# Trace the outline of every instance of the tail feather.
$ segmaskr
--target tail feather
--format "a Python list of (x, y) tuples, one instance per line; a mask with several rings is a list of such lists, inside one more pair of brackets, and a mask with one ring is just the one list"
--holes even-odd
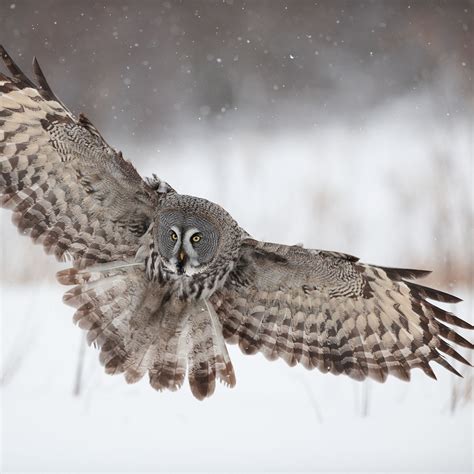
[(235, 376), (223, 337), (220, 323), (212, 306), (204, 301), (200, 301), (195, 307), (188, 326), (188, 353), (189, 381), (192, 392), (195, 397), (201, 400), (212, 395), (215, 389), (215, 382), (216, 378), (231, 388), (236, 384)]
[(184, 301), (170, 296), (170, 289), (148, 281), (145, 276), (143, 264), (124, 262), (112, 262), (84, 269), (68, 269), (58, 273), (58, 280), (65, 285), (76, 285), (64, 295), (64, 303), (77, 308), (73, 321), (87, 332), (87, 342), (101, 348), (99, 359), (108, 374), (123, 373), (128, 384), (138, 382), (148, 371), (150, 384), (157, 390), (177, 390), (183, 385), (187, 372), (192, 394), (201, 400), (214, 394), (216, 378), (230, 387), (235, 386), (235, 376), (223, 337), (221, 325), (212, 306), (204, 301)]
[(150, 384), (156, 389), (160, 391), (166, 389), (174, 391), (180, 388), (184, 382), (186, 371), (186, 331), (188, 316), (186, 312), (187, 303), (180, 302), (175, 300), (168, 305), (162, 317), (160, 328), (157, 335), (157, 339), (154, 345), (153, 358), (149, 372)]

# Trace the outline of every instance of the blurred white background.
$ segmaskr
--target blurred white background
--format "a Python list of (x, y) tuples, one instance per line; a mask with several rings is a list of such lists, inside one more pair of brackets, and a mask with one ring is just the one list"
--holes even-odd
[[(472, 323), (473, 188), (473, 6), (471, 1), (258, 1), (90, 1), (0, 1), (0, 40), (28, 74), (32, 57), (36, 54), (56, 94), (77, 114), (83, 110), (113, 146), (122, 150), (144, 176), (156, 172), (180, 192), (206, 197), (223, 205), (255, 238), (351, 253), (370, 263), (435, 270), (426, 282), (465, 298), (453, 311)], [(61, 267), (17, 234), (6, 211), (1, 211), (1, 454), (1, 471), (297, 471), (378, 471), (473, 472), (472, 369), (460, 368), (466, 378), (458, 380), (436, 367), (438, 383), (415, 371), (411, 384), (390, 379), (386, 384), (360, 383), (267, 361), (261, 356), (247, 357), (230, 348), (238, 382), (232, 391), (220, 385), (211, 400), (195, 402), (187, 386), (176, 393), (155, 393), (145, 381), (133, 387), (103, 373), (95, 349), (83, 347), (81, 331), (71, 323), (73, 309), (61, 305), (62, 288), (54, 282), (54, 272)]]

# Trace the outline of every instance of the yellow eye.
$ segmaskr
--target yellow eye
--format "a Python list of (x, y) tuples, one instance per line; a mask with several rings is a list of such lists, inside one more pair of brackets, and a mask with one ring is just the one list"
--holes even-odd
[(200, 241), (202, 237), (201, 238), (201, 234), (197, 233), (195, 234), (191, 237), (192, 242), (195, 243), (199, 242)]
[(170, 236), (173, 241), (176, 241), (178, 238), (177, 234), (173, 231), (171, 231)]

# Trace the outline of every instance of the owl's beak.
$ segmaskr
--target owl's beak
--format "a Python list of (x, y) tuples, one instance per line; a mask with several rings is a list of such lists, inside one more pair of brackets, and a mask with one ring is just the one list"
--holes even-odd
[(183, 274), (184, 272), (184, 266), (186, 262), (186, 254), (182, 248), (179, 250), (178, 257), (178, 272), (179, 274)]

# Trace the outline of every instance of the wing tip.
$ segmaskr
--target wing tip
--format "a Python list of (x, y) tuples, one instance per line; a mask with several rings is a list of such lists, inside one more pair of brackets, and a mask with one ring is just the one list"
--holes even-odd
[(440, 308), (431, 302), (424, 300), (424, 306), (431, 311), (436, 320), (438, 320), (453, 326), (456, 326), (463, 329), (470, 330), (474, 330), (474, 325), (464, 320), (450, 312)]
[(4, 45), (0, 45), (0, 54), (3, 61), (6, 67), (16, 80), (16, 85), (22, 88), (29, 87), (35, 88), (35, 86), (29, 78), (25, 75), (21, 69), (15, 62), (3, 46)]
[(431, 274), (433, 272), (430, 270), (392, 267), (380, 266), (379, 268), (385, 272), (390, 279), (397, 281), (401, 281), (404, 279), (408, 279), (408, 280), (424, 278)]
[(2, 45), (4, 44), (0, 44), (0, 56), (3, 62), (9, 71), (11, 72), (10, 66), (9, 64), (14, 62), (4, 46)]
[(414, 280), (420, 278), (424, 278), (434, 272), (431, 270), (423, 270), (415, 268), (408, 268), (386, 267), (379, 267), (392, 278), (399, 280), (401, 280), (405, 278), (409, 280)]
[(0, 55), (3, 61), (6, 62), (9, 58), (11, 59), (5, 47), (0, 42)]
[(421, 368), (424, 373), (429, 377), (434, 380), (437, 381), (437, 377), (434, 371), (430, 365), (429, 366), (429, 361), (425, 364), (421, 365)]
[(440, 302), (445, 303), (455, 304), (464, 301), (458, 297), (442, 291), (421, 285), (417, 283), (412, 282), (403, 280), (403, 282), (410, 290), (414, 295), (420, 299), (429, 299)]
[(438, 293), (439, 293), (442, 298), (444, 298), (444, 300), (440, 300), (438, 301), (455, 304), (463, 302), (463, 299), (454, 295), (444, 292), (438, 290), (434, 290)]
[(453, 367), (444, 357), (439, 354), (438, 357), (434, 358), (433, 360), (450, 372), (457, 376), (461, 378), (464, 378), (462, 374)]

